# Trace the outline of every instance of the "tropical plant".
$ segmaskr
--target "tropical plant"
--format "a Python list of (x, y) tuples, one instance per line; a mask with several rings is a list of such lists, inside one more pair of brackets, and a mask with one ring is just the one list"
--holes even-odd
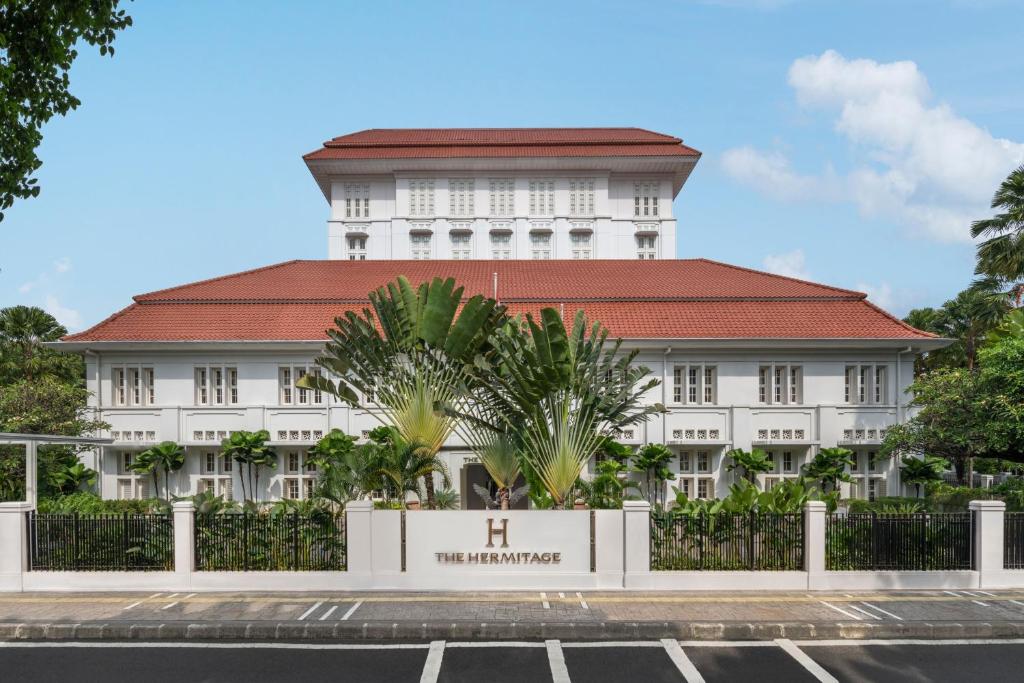
[(1019, 308), (1011, 311), (1003, 318), (999, 325), (992, 329), (986, 336), (986, 344), (996, 344), (1009, 339), (1024, 339), (1024, 308)]
[(51, 315), (41, 308), (18, 305), (0, 310), (0, 384), (8, 384), (20, 380), (34, 380), (43, 375), (56, 377), (66, 382), (81, 386), (84, 376), (84, 362), (80, 356), (61, 352), (45, 347), (44, 343), (56, 341), (69, 332)]
[(333, 429), (307, 451), (307, 462), (316, 467), (317, 477), (314, 495), (331, 502), (340, 507), (344, 507), (349, 501), (357, 499), (373, 490), (376, 483), (368, 471), (368, 461), (365, 448), (356, 446), (354, 439), (340, 430)]
[(900, 479), (905, 484), (915, 486), (916, 494), (920, 497), (922, 485), (932, 481), (942, 481), (941, 471), (946, 463), (943, 459), (930, 456), (917, 457), (910, 455), (905, 455), (902, 459), (902, 465), (900, 469)]
[(170, 489), (169, 480), (171, 472), (176, 472), (183, 467), (185, 460), (184, 449), (173, 441), (165, 441), (139, 453), (135, 458), (131, 466), (132, 471), (152, 474), (154, 483), (154, 493), (158, 495), (160, 490), (158, 473), (162, 471), (164, 475), (164, 497), (165, 501), (170, 501)]
[(542, 502), (533, 481), (547, 490), (557, 508), (571, 503), (571, 493), (586, 464), (608, 437), (614, 437), (622, 428), (646, 421), (651, 414), (665, 411), (660, 404), (642, 405), (643, 394), (660, 383), (655, 379), (645, 381), (649, 369), (633, 364), (638, 351), (621, 352), (621, 339), (608, 342), (608, 330), (599, 323), (589, 324), (582, 311), (576, 314), (571, 331), (567, 330), (557, 309), (541, 309), (539, 322), (529, 315), (504, 327), (493, 339), (498, 352), (468, 401), (462, 403), (464, 421), (474, 428), (490, 428), (499, 433), (514, 434), (521, 448), (525, 473), (534, 503)]
[(581, 482), (581, 486), (587, 506), (592, 509), (621, 509), (623, 500), (630, 497), (629, 490), (640, 492), (638, 482), (628, 477), (631, 468), (616, 459), (610, 458), (597, 463), (593, 478), (588, 482)]
[(976, 367), (978, 352), (990, 332), (999, 325), (1011, 308), (1010, 299), (998, 282), (990, 279), (978, 281), (946, 302), (938, 309), (914, 309), (904, 320), (920, 329), (954, 340), (949, 346), (931, 352), (916, 366), (919, 371), (963, 367), (972, 370)]
[(461, 506), (460, 496), (457, 490), (449, 487), (440, 489), (436, 493), (436, 501), (437, 509), (442, 510), (458, 510)]
[(993, 217), (976, 221), (971, 226), (971, 234), (973, 238), (986, 237), (977, 247), (977, 273), (994, 277), (1008, 283), (1024, 282), (1024, 165), (1011, 172), (994, 194), (991, 204), (992, 210), (1002, 210)]
[(752, 484), (756, 484), (758, 474), (772, 472), (776, 466), (766, 452), (758, 448), (748, 451), (738, 448), (728, 450), (725, 454), (732, 461), (726, 466), (727, 471), (739, 470), (739, 474), (747, 481)]
[(374, 472), (380, 479), (382, 488), (389, 499), (396, 497), (405, 508), (408, 493), (414, 493), (421, 501), (424, 496), (420, 481), (427, 478), (433, 479), (434, 474), (439, 474), (445, 488), (451, 488), (451, 479), (446, 465), (434, 451), (419, 444), (406, 442), (397, 429), (392, 428), (386, 437), (382, 436), (378, 442), (373, 442), (365, 449)]
[(631, 464), (636, 471), (644, 476), (644, 491), (649, 501), (653, 505), (664, 504), (665, 490), (664, 482), (673, 478), (673, 474), (668, 465), (676, 455), (669, 448), (660, 444), (649, 443), (639, 449), (630, 459)]
[(846, 448), (837, 447), (833, 448), (822, 448), (811, 461), (805, 464), (802, 469), (803, 476), (819, 482), (824, 493), (838, 490), (838, 482), (849, 482), (851, 478), (848, 469), (854, 467), (854, 452)]
[[(275, 449), (266, 443), (270, 437), (269, 432), (265, 430), (260, 430), (255, 432), (245, 431), (235, 431), (226, 439), (222, 441), (221, 457), (230, 458), (239, 465), (240, 481), (244, 501), (248, 504), (253, 504), (259, 501), (259, 481), (261, 472), (264, 467), (276, 468), (277, 462), (277, 454)], [(241, 466), (245, 466), (245, 476), (241, 476)]]
[[(351, 311), (334, 320), (336, 327), (327, 331), (330, 340), (317, 363), (326, 374), (310, 373), (300, 380), (299, 386), (322, 390), (357, 408), (360, 396), (377, 410), (371, 412), (385, 425), (393, 425), (406, 443), (415, 444), (428, 457), (436, 455), (455, 428), (456, 418), (450, 408), (458, 403), (475, 375), (472, 369), (489, 352), (491, 336), (504, 320), (504, 308), (493, 300), (478, 295), (462, 301), (463, 287), (456, 288), (454, 280), (435, 278), (415, 289), (404, 276), (368, 294), (373, 310), (364, 309), (361, 315)], [(424, 480), (428, 507), (435, 507), (433, 475)], [(326, 373), (336, 377), (337, 381), (328, 380)]]
[(497, 487), (497, 507), (507, 511), (514, 502), (510, 499), (512, 489), (522, 472), (520, 455), (517, 451), (516, 443), (510, 435), (496, 432), (484, 432), (476, 430), (467, 430), (479, 441), (473, 445), (474, 452)]
[(222, 496), (218, 496), (212, 491), (208, 490), (197, 494), (191, 497), (195, 511), (197, 515), (209, 515), (222, 514), (232, 512), (238, 512), (240, 507), (236, 501), (228, 500)]

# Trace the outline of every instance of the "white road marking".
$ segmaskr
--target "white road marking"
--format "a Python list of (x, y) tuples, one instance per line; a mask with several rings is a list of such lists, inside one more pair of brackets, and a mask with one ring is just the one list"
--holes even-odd
[[(606, 647), (621, 648), (663, 648), (662, 642), (656, 641), (598, 641), (596, 642), (571, 642), (561, 643), (562, 649), (571, 648), (602, 648)], [(494, 643), (500, 646), (502, 642)]]
[(878, 639), (820, 640), (812, 640), (794, 641), (795, 644), (802, 648), (819, 646), (826, 647), (851, 646), (855, 647), (868, 646), (913, 645), (931, 646), (933, 645), (960, 646), (1014, 644), (1024, 644), (1024, 639), (954, 639), (932, 640), (900, 639), (882, 640)]
[(338, 606), (334, 605), (323, 614), (319, 619), (321, 621), (325, 620), (336, 610)]
[(445, 646), (445, 641), (432, 641), (429, 646), (429, 650), (421, 677), (420, 683), (436, 683), (438, 679), (442, 663)]
[(571, 683), (564, 657), (559, 640), (549, 640), (545, 641), (552, 678), (553, 683)]
[(128, 610), (133, 608), (145, 602), (156, 598), (162, 595), (162, 593), (156, 593), (142, 600), (133, 603), (122, 609)]
[(834, 610), (858, 621), (863, 620), (862, 617), (839, 608), (827, 602), (823, 601), (818, 601), (822, 604)]
[(133, 608), (141, 604), (142, 604), (143, 601), (138, 601), (136, 602), (131, 604), (123, 608), (124, 610), (128, 610)]
[(540, 597), (542, 601), (543, 608), (546, 609), (550, 609), (550, 605), (549, 603), (545, 592), (540, 592)]
[[(515, 641), (456, 641), (458, 642), (446, 643), (446, 648), (476, 648), (499, 647), (522, 648), (541, 648), (545, 647), (545, 643), (541, 642)], [(569, 647), (575, 645), (566, 643), (563, 647)]]
[(304, 620), (319, 608), (323, 603), (323, 601), (318, 601), (310, 608), (297, 619), (300, 620)]
[(838, 680), (830, 674), (819, 664), (812, 659), (798, 647), (790, 639), (776, 639), (775, 643), (782, 649), (795, 659), (799, 663), (810, 673), (823, 683), (838, 683)]
[(867, 602), (862, 601), (861, 605), (862, 604), (890, 617), (896, 620), (902, 621), (904, 619), (875, 605)]
[(86, 642), (0, 641), (0, 648), (38, 647), (89, 648), (185, 648), (208, 649), (262, 649), (373, 650), (404, 649), (420, 650), (427, 649), (429, 645), (404, 643), (398, 644), (347, 644), (329, 643), (325, 644), (309, 643), (288, 643), (266, 642), (240, 643), (188, 642), (120, 642), (106, 641)]
[(357, 601), (339, 620), (348, 620), (352, 615), (361, 605), (363, 601)]
[(180, 595), (180, 593), (176, 593), (178, 592), (174, 593), (173, 593), (167, 596), (167, 599), (171, 599), (176, 597)]
[(867, 611), (855, 605), (851, 604), (847, 606), (854, 610), (871, 618), (877, 620), (883, 620), (883, 618), (877, 615)]
[(580, 592), (577, 592), (576, 595), (579, 598), (582, 609), (589, 609), (589, 607), (587, 603), (584, 599)]
[(1008, 602), (1024, 607), (1024, 602), (1016, 601), (1018, 600), (1014, 600), (1010, 599), (1012, 600), (1008, 600)]
[[(978, 600), (971, 600), (972, 603), (982, 606), (989, 607), (988, 603), (983, 602)], [(942, 591), (945, 593), (959, 598), (963, 596), (953, 591)], [(964, 595), (968, 597), (973, 597), (965, 591), (961, 591)]]
[(662, 639), (661, 642), (666, 652), (686, 681), (688, 683), (705, 683), (705, 680), (688, 657), (680, 646), (678, 641), (671, 639)]
[(981, 590), (977, 591), (977, 592), (990, 597), (999, 597), (995, 594), (990, 592), (984, 591), (979, 591)]
[(180, 601), (174, 601), (160, 608), (161, 610), (165, 610), (175, 606), (180, 603), (178, 602)]
[(182, 599), (184, 599), (186, 600), (196, 596), (196, 593), (191, 593), (187, 595)]

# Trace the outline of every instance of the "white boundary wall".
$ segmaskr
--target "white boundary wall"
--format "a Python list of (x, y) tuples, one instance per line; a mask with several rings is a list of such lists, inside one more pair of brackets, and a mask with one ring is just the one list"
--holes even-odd
[(369, 501), (350, 502), (347, 511), (348, 572), (220, 572), (194, 571), (194, 512), (189, 501), (174, 505), (175, 570), (171, 572), (28, 572), (26, 514), (32, 508), (27, 503), (0, 503), (0, 591), (317, 591), (340, 590), (609, 590), (613, 589), (718, 591), (779, 590), (991, 589), (1024, 587), (1024, 570), (1003, 569), (1004, 503), (997, 501), (973, 501), (970, 507), (975, 516), (975, 570), (966, 571), (825, 571), (825, 506), (819, 502), (810, 502), (805, 510), (805, 569), (801, 571), (650, 571), (649, 504), (627, 501), (623, 510), (571, 511), (406, 511), (403, 548), (402, 512), (374, 509)]

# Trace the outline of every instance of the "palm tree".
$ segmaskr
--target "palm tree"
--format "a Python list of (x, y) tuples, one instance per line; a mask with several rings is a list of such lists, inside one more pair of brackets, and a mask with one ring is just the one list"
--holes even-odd
[(440, 475), (445, 489), (451, 488), (451, 482), (447, 467), (435, 452), (419, 444), (404, 441), (396, 430), (394, 437), (389, 443), (383, 445), (385, 457), (381, 473), (388, 481), (392, 489), (397, 492), (403, 508), (406, 507), (406, 493), (413, 492), (420, 498), (420, 479), (432, 480), (436, 472)]
[(659, 498), (664, 499), (664, 482), (673, 476), (667, 465), (674, 458), (674, 454), (669, 448), (660, 444), (648, 443), (637, 452), (631, 459), (631, 463), (636, 471), (644, 475), (645, 487), (645, 492), (653, 506), (659, 504)]
[(943, 459), (930, 456), (918, 457), (908, 455), (903, 457), (900, 472), (901, 481), (905, 484), (911, 484), (915, 486), (916, 496), (920, 498), (921, 490), (921, 485), (933, 481), (942, 481), (941, 471), (945, 463)]
[[(414, 444), (425, 456), (434, 457), (455, 429), (456, 418), (449, 408), (460, 402), (477, 374), (473, 368), (491, 353), (490, 336), (505, 322), (504, 307), (479, 295), (462, 301), (463, 287), (456, 288), (454, 280), (437, 278), (414, 289), (403, 276), (369, 294), (372, 310), (364, 309), (361, 316), (351, 311), (335, 320), (336, 329), (327, 330), (330, 340), (317, 362), (326, 372), (322, 375), (307, 374), (298, 384), (327, 392), (356, 408), (361, 396), (376, 409), (372, 414), (385, 425), (393, 425), (406, 443)], [(433, 475), (424, 478), (428, 508), (435, 506)]]
[[(266, 444), (270, 437), (269, 432), (265, 430), (260, 430), (256, 432), (240, 431), (232, 433), (229, 438), (222, 441), (222, 457), (233, 459), (237, 464), (246, 466), (246, 472), (244, 478), (239, 466), (240, 483), (242, 487), (243, 499), (247, 502), (258, 502), (258, 496), (260, 472), (264, 466), (272, 468), (276, 467), (277, 452), (274, 448)], [(248, 492), (245, 486), (248, 482)]]
[(521, 458), (513, 435), (493, 432), (470, 428), (464, 431), (468, 441), (478, 459), (496, 485), (498, 505), (501, 510), (509, 510), (511, 502), (511, 490), (522, 473)]
[(970, 371), (975, 368), (978, 349), (983, 341), (987, 332), (998, 325), (1011, 307), (1009, 297), (992, 281), (983, 281), (965, 289), (954, 298), (943, 305), (936, 318), (934, 330), (943, 336), (956, 340), (952, 344), (935, 355), (943, 357), (949, 362), (962, 362)]
[(45, 342), (57, 341), (68, 333), (67, 329), (58, 323), (54, 317), (41, 308), (18, 305), (0, 310), (0, 345), (7, 348), (13, 357), (1, 358), (5, 367), (2, 375), (6, 375), (14, 368), (18, 368), (25, 379), (31, 380), (40, 371), (37, 360), (46, 348), (41, 345)]
[(803, 475), (813, 480), (821, 481), (822, 493), (838, 490), (839, 481), (849, 482), (851, 478), (848, 469), (854, 465), (854, 453), (850, 449), (839, 447), (833, 448), (822, 448), (811, 461), (803, 466)]
[(1002, 211), (990, 218), (975, 221), (971, 227), (971, 235), (976, 238), (981, 237), (987, 238), (977, 246), (977, 273), (997, 278), (1007, 283), (1018, 285), (1017, 292), (1019, 298), (1021, 282), (1024, 278), (1024, 165), (1010, 173), (993, 196), (990, 208)]
[(727, 471), (741, 470), (741, 476), (751, 484), (756, 485), (758, 474), (772, 472), (775, 466), (773, 461), (769, 458), (767, 453), (761, 449), (755, 448), (748, 452), (742, 449), (736, 448), (725, 453), (726, 457), (730, 458), (731, 462), (727, 466)]
[(541, 309), (539, 322), (528, 314), (524, 323), (513, 321), (493, 337), (498, 353), (483, 380), (477, 383), (471, 401), (462, 402), (463, 418), (475, 425), (489, 425), (498, 433), (514, 434), (531, 480), (535, 478), (549, 492), (556, 506), (565, 505), (585, 465), (608, 437), (619, 433), (625, 427), (646, 421), (651, 414), (665, 411), (660, 404), (641, 405), (642, 396), (660, 383), (658, 379), (644, 380), (650, 370), (634, 363), (638, 351), (621, 352), (621, 339), (608, 343), (608, 330), (598, 323), (590, 325), (581, 311), (576, 314), (571, 331), (567, 331), (557, 308)]

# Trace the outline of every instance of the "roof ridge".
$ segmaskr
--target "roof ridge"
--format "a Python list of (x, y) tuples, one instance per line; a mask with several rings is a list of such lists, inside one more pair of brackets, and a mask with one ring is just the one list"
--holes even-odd
[[(133, 300), (140, 304), (143, 300), (163, 293), (195, 286), (226, 280), (256, 273), (310, 260), (297, 259), (293, 259), (288, 261), (271, 264), (247, 270), (192, 282), (172, 287), (164, 288), (145, 293), (134, 295)], [(151, 299), (154, 300), (163, 300), (161, 299)]]
[(878, 306), (873, 303), (866, 296), (863, 300), (865, 304), (881, 314), (885, 317), (898, 324), (904, 328), (913, 332), (935, 338), (941, 338), (940, 335), (916, 328), (903, 320), (896, 317), (887, 311)]
[(73, 341), (77, 338), (87, 335), (92, 332), (126, 314), (132, 309), (139, 305), (136, 301), (126, 307), (110, 315), (106, 318), (86, 329), (75, 333), (66, 335), (59, 340), (61, 341)]
[(770, 277), (782, 279), (844, 293), (847, 295), (856, 295), (856, 299), (867, 299), (867, 294), (854, 290), (847, 289), (799, 278), (773, 273), (763, 270), (722, 262), (702, 257), (692, 260), (701, 261), (732, 269)]

